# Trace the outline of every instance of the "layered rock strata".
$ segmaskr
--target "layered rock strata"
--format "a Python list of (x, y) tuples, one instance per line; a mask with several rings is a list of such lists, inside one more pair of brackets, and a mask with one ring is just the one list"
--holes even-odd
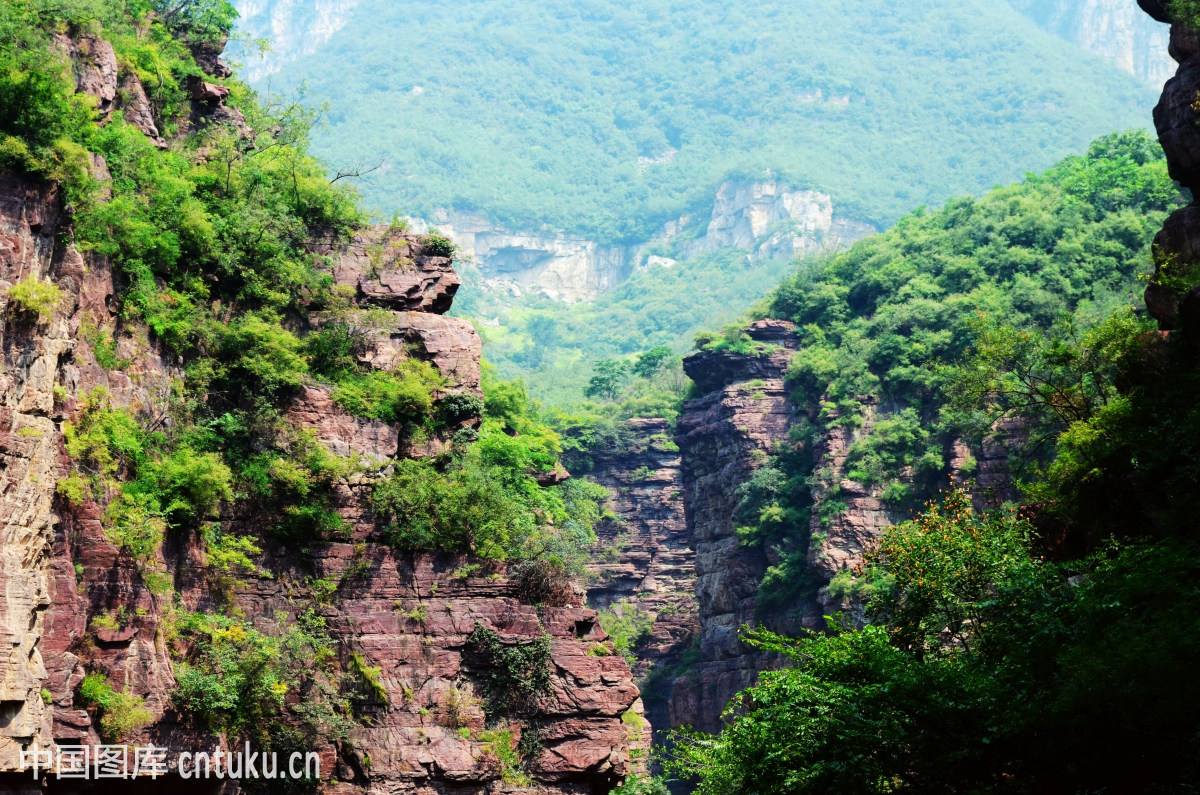
[[(805, 451), (790, 433), (801, 418), (815, 424), (819, 405), (796, 405), (786, 391), (785, 374), (799, 343), (793, 324), (780, 320), (760, 320), (745, 330), (752, 344), (746, 349), (708, 349), (689, 355), (683, 363), (700, 396), (685, 403), (677, 428), (686, 523), (696, 549), (696, 591), (700, 624), (699, 661), (674, 682), (669, 709), (669, 723), (716, 731), (727, 700), (777, 661), (745, 646), (738, 637), (741, 627), (759, 625), (784, 633), (824, 629), (826, 616), (838, 613), (862, 621), (862, 606), (844, 594), (831, 591), (829, 582), (842, 571), (861, 572), (866, 556), (886, 528), (909, 515), (884, 499), (882, 486), (859, 483), (848, 476), (847, 460), (854, 443), (868, 434), (883, 412), (868, 396), (862, 399), (862, 415), (855, 424), (839, 424), (826, 416), (822, 431)], [(734, 523), (745, 482), (776, 453), (785, 450), (811, 459), (809, 502), (812, 506), (803, 574), (787, 603), (764, 608), (759, 587), (769, 567), (781, 562), (779, 551), (741, 543)], [(946, 451), (950, 476), (969, 485), (980, 508), (994, 506), (1012, 496), (1007, 454), (1023, 436), (1020, 422), (1002, 422), (974, 449), (959, 440)]]
[(740, 626), (755, 623), (758, 586), (769, 560), (759, 547), (746, 547), (739, 542), (733, 518), (740, 497), (738, 489), (786, 436), (793, 419), (793, 409), (786, 395), (784, 376), (797, 344), (792, 323), (769, 320), (756, 322), (747, 330), (751, 339), (765, 347), (751, 356), (727, 351), (701, 351), (684, 359), (685, 370), (702, 395), (686, 403), (678, 423), (677, 441), (681, 451), (683, 490), (687, 527), (696, 549), (696, 594), (700, 617), (700, 662), (675, 683), (669, 708), (672, 725), (689, 724), (709, 732), (720, 727), (720, 714), (731, 696), (751, 683), (765, 662), (745, 649), (737, 637)]
[[(350, 740), (321, 747), (322, 790), (333, 792), (473, 793), (477, 792), (588, 793), (606, 791), (636, 766), (629, 756), (643, 709), (628, 666), (620, 656), (593, 653), (606, 640), (593, 610), (579, 606), (538, 608), (526, 603), (502, 565), (483, 569), (465, 557), (397, 553), (381, 541), (368, 504), (372, 483), (408, 450), (399, 428), (346, 415), (334, 404), (326, 386), (306, 384), (285, 411), (290, 426), (308, 429), (330, 452), (362, 459), (353, 473), (334, 485), (336, 507), (351, 531), (347, 542), (314, 542), (305, 549), (268, 546), (261, 575), (240, 583), (207, 569), (197, 536), (171, 537), (148, 564), (140, 565), (110, 542), (101, 505), (89, 499), (70, 507), (55, 491), (71, 465), (63, 446), (63, 424), (76, 417), (83, 396), (103, 387), (113, 406), (127, 409), (149, 427), (171, 422), (169, 401), (180, 372), (139, 328), (125, 326), (114, 310), (117, 288), (108, 262), (72, 248), (69, 219), (57, 187), (6, 172), (0, 175), (0, 346), (5, 365), (0, 373), (0, 629), (6, 638), (0, 666), (0, 775), (19, 770), (22, 749), (100, 742), (96, 710), (80, 702), (78, 688), (86, 672), (103, 672), (115, 688), (142, 697), (154, 720), (131, 741), (165, 746), (169, 752), (209, 750), (222, 741), (177, 715), (172, 702), (176, 671), (166, 636), (176, 610), (234, 609), (269, 634), (314, 604), (308, 593), (312, 577), (336, 583), (336, 591), (316, 607), (330, 629), (342, 666), (355, 656), (379, 672), (384, 697), (350, 732)], [(351, 305), (344, 316), (364, 333), (363, 364), (385, 368), (410, 355), (430, 361), (446, 382), (434, 399), (480, 395), (479, 338), (467, 322), (444, 317), (459, 283), (448, 260), (396, 230), (372, 229), (343, 245), (313, 244), (314, 257), (327, 258)], [(525, 779), (507, 784), (496, 751), (478, 737), (485, 719), (477, 692), (480, 671), (466, 640), (477, 626), (492, 630), (506, 646), (549, 637), (550, 688), (529, 718), (512, 731), (537, 731)], [(135, 79), (108, 57), (112, 50), (98, 38), (64, 42), (80, 84), (102, 107), (140, 94), (118, 88)], [(8, 303), (8, 287), (31, 277), (53, 282), (63, 299), (43, 317)], [(241, 118), (224, 106), (224, 93), (195, 96), (193, 119), (237, 126)], [(229, 529), (254, 532), (262, 528), (252, 505), (221, 518)], [(104, 369), (94, 349), (101, 338), (114, 340), (120, 369)], [(162, 571), (169, 582), (150, 589), (146, 570)], [(461, 418), (463, 428), (479, 422), (475, 414)], [(180, 786), (170, 777), (158, 789)], [(156, 139), (156, 125), (142, 131)]]
[(672, 423), (660, 418), (630, 419), (626, 429), (631, 440), (627, 448), (597, 453), (589, 477), (608, 488), (612, 496), (607, 506), (612, 516), (597, 525), (598, 542), (592, 553), (587, 601), (594, 608), (632, 609), (653, 623), (634, 649), (637, 658), (632, 670), (641, 681), (654, 674), (652, 685), (645, 690), (646, 714), (655, 731), (671, 727), (668, 711), (674, 672), (678, 670), (698, 637), (699, 623), (695, 595), (695, 552), (684, 514), (679, 450), (673, 439)]

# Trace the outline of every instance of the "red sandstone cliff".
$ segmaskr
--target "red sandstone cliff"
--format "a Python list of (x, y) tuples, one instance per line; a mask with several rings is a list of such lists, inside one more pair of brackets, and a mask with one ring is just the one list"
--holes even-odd
[[(687, 528), (695, 548), (696, 595), (699, 612), (699, 660), (675, 680), (670, 691), (669, 725), (689, 725), (712, 732), (720, 727), (720, 715), (731, 696), (752, 683), (759, 672), (773, 664), (773, 660), (746, 647), (739, 638), (741, 627), (759, 625), (784, 633), (825, 629), (825, 616), (839, 613), (861, 620), (861, 604), (830, 591), (829, 583), (840, 571), (860, 571), (866, 555), (885, 528), (908, 517), (885, 502), (879, 486), (868, 486), (848, 478), (846, 463), (851, 444), (869, 432), (881, 411), (867, 399), (862, 422), (851, 428), (829, 423), (806, 451), (791, 433), (801, 419), (815, 420), (819, 406), (789, 395), (784, 377), (798, 344), (793, 324), (780, 320), (759, 320), (745, 329), (757, 352), (744, 353), (723, 349), (697, 351), (683, 362), (700, 395), (685, 404), (676, 429), (681, 456), (681, 481)], [(807, 488), (813, 507), (802, 581), (784, 604), (763, 605), (759, 587), (769, 567), (780, 563), (779, 552), (739, 541), (735, 519), (743, 485), (777, 451), (801, 452), (811, 459), (814, 476)], [(960, 442), (947, 452), (954, 477), (968, 459), (975, 463), (974, 486), (978, 504), (994, 504), (1007, 496), (1010, 485), (1005, 441), (1021, 431), (1010, 423), (1000, 427), (975, 451)], [(837, 511), (821, 511), (822, 502), (836, 499)]]
[(787, 399), (783, 378), (796, 344), (793, 326), (785, 321), (759, 321), (748, 330), (752, 340), (778, 346), (764, 355), (746, 355), (724, 351), (702, 351), (685, 358), (684, 367), (702, 395), (686, 403), (677, 425), (677, 441), (681, 451), (683, 492), (687, 523), (696, 551), (696, 593), (700, 618), (700, 661), (675, 683), (670, 705), (671, 725), (689, 724), (704, 730), (716, 730), (725, 703), (735, 693), (752, 683), (764, 661), (746, 651), (738, 639), (739, 627), (756, 621), (758, 586), (769, 560), (760, 548), (742, 546), (735, 532), (733, 514), (739, 501), (738, 488), (787, 435), (795, 411)]
[[(293, 426), (312, 428), (318, 441), (336, 455), (360, 455), (366, 465), (336, 484), (337, 510), (353, 530), (345, 543), (312, 543), (308, 548), (268, 547), (261, 576), (242, 583), (218, 583), (204, 573), (198, 538), (173, 539), (156, 561), (172, 580), (182, 608), (205, 609), (225, 599), (267, 633), (311, 603), (305, 596), (313, 577), (337, 582), (337, 591), (320, 607), (344, 664), (353, 654), (378, 670), (386, 697), (344, 742), (321, 747), (324, 790), (335, 792), (604, 792), (630, 770), (631, 712), (641, 714), (641, 701), (628, 667), (621, 657), (589, 654), (605, 637), (590, 608), (527, 605), (501, 565), (475, 572), (462, 557), (400, 554), (380, 542), (366, 502), (372, 484), (397, 456), (435, 453), (446, 439), (407, 439), (395, 426), (348, 416), (334, 405), (326, 388), (308, 385), (286, 412)], [(61, 426), (78, 412), (79, 397), (95, 387), (107, 388), (114, 406), (127, 408), (147, 423), (171, 422), (168, 403), (178, 366), (162, 357), (143, 329), (125, 327), (113, 311), (114, 277), (107, 262), (70, 246), (70, 220), (56, 186), (0, 173), (0, 288), (32, 275), (55, 282), (65, 301), (46, 322), (16, 322), (2, 305), (0, 393), (0, 623), (6, 638), (0, 660), (0, 773), (16, 770), (20, 750), (35, 744), (99, 742), (94, 714), (76, 701), (76, 690), (86, 670), (104, 672), (115, 686), (142, 697), (155, 718), (139, 739), (178, 749), (211, 749), (217, 739), (181, 720), (170, 703), (176, 675), (163, 631), (173, 604), (148, 590), (133, 561), (108, 541), (95, 502), (70, 508), (54, 494), (56, 482), (68, 471)], [(416, 356), (432, 363), (448, 382), (442, 394), (479, 393), (480, 340), (468, 323), (444, 316), (460, 283), (448, 259), (427, 252), (420, 240), (383, 228), (366, 230), (347, 246), (313, 245), (314, 254), (332, 258), (334, 275), (358, 308), (349, 314), (368, 339), (362, 362), (383, 369), (400, 356)], [(496, 754), (472, 732), (483, 727), (484, 713), (473, 693), (479, 672), (466, 640), (477, 625), (492, 629), (507, 645), (550, 636), (550, 689), (517, 732), (537, 731), (539, 749), (529, 763), (529, 783), (505, 783)], [(63, 37), (59, 45), (73, 60), (79, 90), (94, 96), (103, 111), (119, 107), (153, 141), (162, 142), (136, 77), (123, 71), (103, 39)], [(193, 123), (245, 124), (217, 87), (198, 80), (193, 88)], [(108, 371), (95, 361), (95, 330), (111, 333), (126, 367)], [(253, 530), (254, 517), (245, 511), (221, 517), (228, 526)], [(93, 618), (118, 612), (128, 618), (115, 628), (100, 626)], [(93, 163), (95, 176), (105, 179), (104, 162)]]
[(634, 650), (637, 659), (632, 669), (641, 682), (653, 677), (644, 689), (647, 717), (656, 733), (671, 727), (669, 705), (674, 675), (698, 642), (699, 620), (695, 597), (695, 551), (684, 514), (680, 455), (668, 421), (657, 418), (637, 418), (625, 423), (632, 442), (621, 450), (593, 452), (594, 467), (588, 476), (608, 488), (612, 496), (607, 506), (613, 516), (596, 525), (598, 540), (592, 554), (591, 579), (587, 591), (588, 605), (600, 609), (615, 605), (640, 611), (653, 624)]

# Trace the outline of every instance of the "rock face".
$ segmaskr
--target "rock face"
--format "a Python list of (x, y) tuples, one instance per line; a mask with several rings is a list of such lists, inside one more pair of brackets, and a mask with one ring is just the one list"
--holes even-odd
[(594, 298), (620, 284), (638, 269), (673, 265), (677, 260), (656, 253), (663, 245), (676, 245), (678, 257), (695, 257), (726, 249), (744, 250), (751, 261), (768, 261), (843, 247), (875, 231), (871, 226), (835, 216), (831, 197), (815, 191), (797, 190), (774, 178), (759, 182), (727, 181), (718, 188), (707, 220), (687, 215), (666, 224), (649, 242), (633, 245), (611, 245), (563, 234), (522, 232), (500, 228), (482, 216), (456, 212), (438, 212), (432, 219), (414, 221), (414, 228), (424, 232), (434, 227), (454, 240), (464, 256), (475, 260), (488, 288), (520, 294), (531, 292), (570, 303)]
[(3, 642), (0, 658), (0, 768), (14, 770), (21, 748), (31, 741), (47, 742), (50, 735), (50, 710), (38, 694), (47, 675), (40, 646), (45, 630), (45, 612), (50, 603), (50, 551), (56, 526), (53, 511), (55, 474), (59, 466), (58, 440), (52, 388), (60, 359), (71, 348), (69, 320), (58, 314), (46, 325), (18, 317), (7, 300), (7, 287), (27, 278), (43, 278), (68, 266), (67, 254), (58, 246), (55, 234), (62, 220), (61, 201), (54, 188), (41, 187), (8, 175), (0, 175), (0, 284), (5, 322), (0, 340), (4, 364), (0, 379), (0, 471), (4, 476), (0, 494), (0, 577), (4, 598), (0, 606), (0, 636)]
[(292, 62), (315, 52), (339, 30), (345, 25), (350, 14), (358, 4), (358, 0), (238, 0), (234, 4), (239, 13), (239, 26), (251, 41), (262, 39), (271, 41), (271, 51), (265, 55), (252, 53), (248, 49), (239, 56), (246, 63), (242, 70), (249, 80), (255, 81), (278, 72)]
[[(695, 547), (696, 595), (699, 611), (699, 661), (672, 682), (668, 715), (670, 726), (687, 725), (715, 732), (728, 699), (776, 661), (743, 645), (737, 633), (743, 625), (760, 625), (784, 634), (825, 628), (824, 616), (839, 613), (862, 620), (861, 605), (830, 589), (830, 581), (843, 570), (860, 571), (866, 554), (887, 527), (907, 517), (884, 501), (881, 486), (858, 483), (847, 475), (847, 458), (854, 442), (868, 433), (884, 412), (870, 400), (864, 400), (861, 422), (849, 428), (828, 422), (808, 449), (799, 448), (790, 433), (800, 420), (814, 421), (819, 406), (795, 404), (787, 393), (784, 377), (798, 344), (794, 325), (782, 320), (760, 320), (745, 330), (753, 345), (735, 350), (718, 348), (694, 353), (683, 362), (700, 395), (685, 404), (677, 428), (686, 524)], [(739, 542), (734, 521), (743, 484), (779, 450), (803, 453), (813, 463), (810, 481), (811, 524), (802, 582), (785, 604), (761, 603), (759, 586), (768, 568), (780, 562), (779, 552)], [(978, 507), (994, 506), (1012, 494), (1007, 452), (1024, 433), (1020, 423), (999, 423), (977, 450), (957, 441), (948, 453), (952, 478), (971, 482)]]
[(474, 260), (484, 278), (486, 287), (515, 294), (534, 293), (565, 302), (575, 302), (593, 298), (617, 286), (632, 273), (636, 257), (636, 247), (603, 244), (592, 240), (559, 233), (516, 231), (499, 227), (484, 217), (472, 214), (442, 211), (427, 220), (414, 220), (414, 228), (423, 231), (435, 228), (455, 241), (462, 256)]
[(671, 424), (662, 418), (628, 420), (627, 429), (632, 440), (627, 449), (597, 454), (590, 477), (610, 490), (613, 496), (608, 506), (614, 517), (597, 525), (598, 542), (592, 554), (591, 579), (587, 592), (588, 605), (598, 609), (617, 605), (642, 612), (653, 622), (645, 638), (634, 649), (638, 659), (632, 668), (641, 681), (653, 674), (655, 683), (645, 691), (646, 715), (655, 731), (671, 727), (669, 709), (673, 676), (698, 637), (699, 623), (695, 595), (695, 552), (684, 515), (679, 448), (673, 441)]
[(844, 247), (875, 231), (867, 225), (835, 217), (831, 196), (816, 191), (792, 189), (778, 179), (759, 182), (726, 181), (717, 191), (708, 224), (704, 236), (684, 247), (689, 255), (702, 254), (728, 248), (746, 250), (756, 259), (794, 258), (824, 250)]
[[(357, 654), (364, 665), (378, 668), (385, 698), (371, 707), (370, 719), (351, 729), (351, 742), (321, 747), (323, 791), (340, 793), (603, 793), (640, 764), (629, 749), (643, 746), (640, 692), (623, 657), (594, 652), (606, 639), (593, 610), (581, 606), (533, 607), (501, 565), (486, 569), (463, 557), (397, 553), (383, 542), (369, 510), (371, 485), (399, 456), (414, 453), (397, 427), (346, 415), (333, 403), (328, 387), (310, 383), (299, 390), (284, 413), (289, 427), (307, 429), (328, 450), (363, 462), (334, 486), (334, 504), (350, 530), (347, 542), (313, 542), (306, 550), (268, 546), (261, 576), (229, 583), (205, 567), (199, 538), (171, 538), (150, 564), (170, 579), (181, 608), (195, 611), (230, 605), (266, 633), (314, 603), (301, 598), (313, 576), (338, 583), (336, 592), (317, 607), (331, 631), (343, 667)], [(22, 748), (100, 743), (95, 712), (80, 703), (77, 690), (86, 672), (103, 672), (114, 687), (142, 697), (154, 720), (134, 740), (179, 750), (210, 750), (220, 741), (174, 713), (175, 669), (166, 635), (176, 606), (149, 587), (139, 565), (107, 537), (103, 507), (87, 498), (71, 506), (56, 495), (56, 485), (69, 471), (62, 424), (78, 416), (82, 396), (103, 387), (110, 401), (148, 424), (168, 423), (171, 394), (181, 372), (162, 357), (144, 331), (125, 327), (113, 310), (116, 288), (109, 263), (70, 246), (70, 222), (57, 187), (0, 171), (0, 440), (0, 636), (0, 776), (18, 771)], [(466, 322), (444, 317), (459, 283), (448, 259), (426, 252), (424, 240), (389, 229), (370, 229), (346, 244), (313, 244), (313, 257), (326, 259), (352, 304), (339, 316), (362, 332), (361, 362), (387, 369), (409, 356), (430, 361), (445, 380), (434, 400), (458, 400), (461, 428), (477, 424), (480, 389), (479, 338)], [(485, 717), (479, 701), (481, 665), (467, 640), (477, 626), (490, 629), (505, 646), (549, 639), (549, 686), (524, 725), (537, 727), (536, 750), (529, 758), (527, 783), (505, 783), (495, 749), (477, 736)], [(81, 39), (62, 44), (75, 63), (80, 89), (115, 103), (138, 93), (115, 89), (124, 76), (102, 41)], [(9, 301), (9, 287), (30, 277), (53, 282), (63, 294), (59, 304), (40, 316)], [(221, 113), (225, 96), (202, 86), (195, 101), (206, 123), (238, 123)], [(92, 348), (101, 333), (114, 340), (122, 368), (106, 371)], [(230, 529), (257, 530), (253, 516), (234, 513), (220, 519)], [(142, 131), (155, 139), (157, 127), (152, 113)], [(96, 162), (93, 171), (103, 180), (104, 163)]]
[(675, 683), (669, 707), (672, 725), (689, 724), (709, 732), (719, 728), (721, 711), (732, 695), (750, 684), (767, 662), (743, 649), (737, 634), (742, 624), (755, 623), (758, 585), (769, 562), (762, 550), (740, 545), (732, 518), (739, 499), (738, 488), (786, 435), (794, 414), (785, 392), (783, 378), (797, 343), (790, 322), (769, 320), (756, 323), (747, 331), (753, 340), (771, 346), (754, 355), (701, 351), (684, 359), (685, 372), (697, 383), (701, 396), (687, 402), (678, 422), (677, 441), (681, 451), (683, 490), (687, 526), (696, 546), (696, 594), (700, 618), (700, 662)]
[[(1200, 204), (1195, 201), (1169, 216), (1154, 242), (1155, 274), (1147, 288), (1145, 296), (1148, 309), (1163, 331), (1180, 333), (1193, 347), (1200, 344), (1200, 291), (1194, 286), (1196, 269), (1200, 264)], [(1161, 98), (1154, 110), (1154, 120), (1172, 178), (1194, 193), (1200, 185), (1200, 131), (1197, 127), (1200, 114), (1195, 98), (1200, 88), (1200, 31), (1176, 22), (1170, 29), (1170, 55), (1180, 64), (1176, 73), (1164, 86)], [(1140, 4), (1146, 12), (1160, 20), (1167, 19), (1166, 4), (1153, 0), (1141, 0)]]
[(345, 250), (339, 252), (334, 269), (334, 277), (338, 283), (354, 287), (358, 303), (395, 310), (443, 313), (448, 310), (461, 283), (448, 257), (431, 253), (419, 243), (400, 235), (390, 234), (386, 226), (362, 232)]
[[(548, 633), (551, 639), (552, 684), (535, 717), (541, 749), (529, 768), (535, 782), (525, 792), (585, 792), (624, 775), (630, 764), (625, 712), (641, 713), (639, 694), (621, 657), (588, 655), (588, 649), (605, 638), (592, 610), (584, 608), (535, 608), (524, 603), (501, 571), (464, 576), (466, 558), (397, 555), (382, 545), (329, 544), (313, 557), (318, 576), (343, 583), (326, 616), (331, 631), (368, 664), (377, 667), (389, 702), (371, 707), (371, 719), (352, 733), (356, 752), (339, 760), (333, 792), (404, 792), (483, 791), (501, 775), (494, 753), (462, 732), (484, 729), (483, 693), (476, 684), (468, 637), (477, 625), (491, 628), (505, 643), (526, 643)], [(264, 623), (276, 611), (294, 609), (275, 581), (262, 580), (238, 597)]]
[(1044, 27), (1094, 54), (1106, 59), (1155, 88), (1160, 87), (1172, 74), (1175, 69), (1166, 54), (1167, 32), (1165, 28), (1142, 15), (1132, 3), (1121, 0), (1020, 0), (1016, 5)]

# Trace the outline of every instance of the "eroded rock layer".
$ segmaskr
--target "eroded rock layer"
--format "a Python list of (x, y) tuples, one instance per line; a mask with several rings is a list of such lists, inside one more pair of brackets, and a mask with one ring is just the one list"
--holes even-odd
[[(840, 573), (861, 573), (865, 559), (885, 529), (909, 515), (884, 499), (882, 486), (859, 483), (849, 476), (847, 461), (851, 449), (886, 413), (870, 397), (861, 398), (862, 414), (857, 423), (815, 422), (822, 407), (814, 401), (796, 401), (788, 392), (785, 376), (799, 342), (793, 325), (786, 321), (769, 319), (755, 322), (745, 330), (751, 345), (735, 348), (719, 346), (694, 353), (683, 362), (700, 395), (685, 404), (677, 428), (686, 523), (695, 547), (696, 589), (700, 628), (697, 662), (676, 677), (670, 690), (669, 723), (714, 731), (720, 727), (720, 716), (731, 696), (752, 683), (759, 672), (775, 664), (775, 660), (746, 646), (738, 635), (744, 626), (759, 626), (785, 633), (825, 629), (825, 616), (837, 614), (863, 621), (862, 605), (854, 598), (829, 587)], [(764, 604), (761, 586), (770, 567), (780, 564), (786, 552), (739, 539), (736, 519), (746, 484), (757, 470), (771, 463), (773, 453), (801, 454), (811, 462), (807, 501), (811, 508), (801, 567), (788, 568), (787, 596)], [(947, 452), (948, 476), (971, 486), (978, 507), (994, 506), (1012, 496), (1007, 453), (1022, 436), (1022, 425), (1010, 421), (998, 424), (975, 450), (958, 440)], [(822, 428), (811, 441), (801, 442), (792, 434), (799, 424)]]
[(672, 437), (672, 425), (662, 418), (632, 419), (627, 424), (632, 441), (627, 449), (597, 454), (590, 477), (610, 490), (612, 497), (608, 506), (614, 517), (597, 525), (598, 540), (590, 567), (592, 579), (587, 591), (588, 604), (596, 608), (632, 609), (652, 622), (646, 636), (635, 646), (634, 674), (641, 680), (654, 675), (652, 685), (645, 688), (646, 716), (656, 731), (670, 727), (669, 705), (673, 677), (698, 639), (699, 622), (695, 596), (695, 552), (684, 514), (679, 450)]
[(688, 724), (710, 732), (720, 726), (720, 714), (731, 696), (751, 683), (765, 662), (745, 649), (737, 638), (740, 626), (755, 622), (758, 587), (769, 560), (761, 549), (740, 544), (732, 516), (740, 499), (738, 489), (786, 436), (794, 415), (786, 394), (784, 376), (796, 343), (793, 326), (785, 321), (755, 322), (748, 331), (752, 340), (771, 347), (750, 355), (721, 351), (701, 351), (685, 359), (684, 368), (703, 394), (685, 404), (676, 433), (681, 452), (683, 489), (687, 526), (696, 548), (696, 594), (700, 617), (700, 661), (675, 683), (669, 708), (672, 725)]
[[(144, 330), (125, 326), (114, 310), (117, 290), (108, 261), (72, 248), (69, 218), (56, 185), (0, 172), (0, 294), (31, 276), (57, 285), (63, 299), (43, 317), (17, 310), (0, 297), (0, 356), (0, 634), (0, 775), (19, 770), (22, 749), (100, 742), (97, 713), (78, 697), (85, 672), (103, 672), (113, 687), (143, 699), (154, 720), (129, 742), (165, 746), (169, 752), (212, 749), (223, 740), (177, 715), (172, 700), (177, 671), (166, 637), (179, 610), (232, 609), (269, 634), (312, 607), (313, 579), (334, 584), (315, 609), (329, 627), (341, 665), (378, 669), (379, 697), (345, 739), (320, 748), (322, 788), (332, 793), (606, 792), (629, 771), (642, 707), (630, 670), (621, 656), (590, 653), (606, 639), (593, 610), (583, 607), (533, 607), (501, 566), (482, 567), (465, 557), (397, 553), (382, 540), (370, 509), (370, 488), (400, 455), (428, 453), (447, 439), (408, 439), (400, 427), (350, 416), (337, 407), (327, 387), (308, 383), (284, 410), (289, 426), (306, 431), (330, 452), (362, 462), (334, 485), (335, 507), (349, 529), (349, 540), (267, 548), (260, 575), (239, 580), (207, 568), (198, 534), (170, 538), (150, 563), (171, 582), (151, 589), (145, 569), (109, 540), (102, 505), (86, 497), (68, 505), (55, 488), (71, 468), (64, 446), (63, 424), (77, 418), (87, 394), (103, 387), (112, 406), (128, 410), (149, 428), (171, 423), (170, 400), (181, 370), (162, 356)], [(388, 369), (405, 356), (430, 361), (444, 379), (434, 401), (457, 399), (461, 416), (447, 433), (479, 424), (480, 340), (468, 323), (444, 317), (459, 283), (450, 263), (422, 239), (379, 227), (341, 244), (313, 243), (313, 257), (327, 259), (351, 306), (343, 315), (364, 334), (363, 365)], [(468, 638), (480, 626), (507, 646), (549, 639), (549, 688), (523, 726), (538, 737), (524, 775), (507, 776), (494, 747), (482, 740), (481, 661), (470, 653)], [(135, 125), (142, 92), (100, 38), (62, 38), (61, 49), (75, 65), (79, 89), (93, 96), (102, 110), (122, 105)], [(240, 115), (201, 81), (192, 96), (196, 123), (241, 125)], [(262, 530), (255, 506), (240, 506), (220, 519), (228, 529)], [(121, 362), (106, 369), (96, 359), (101, 340)], [(138, 128), (158, 141), (152, 114)], [(180, 785), (170, 776), (153, 787), (166, 792)], [(97, 180), (108, 178), (103, 162), (92, 163)]]

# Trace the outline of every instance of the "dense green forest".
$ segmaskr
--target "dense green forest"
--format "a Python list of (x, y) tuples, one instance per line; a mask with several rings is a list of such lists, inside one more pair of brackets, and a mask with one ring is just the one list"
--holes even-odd
[[(326, 41), (317, 35), (312, 4), (248, 6), (243, 35), (271, 39), (283, 34), (265, 23), (273, 12), (296, 25), (274, 55), (284, 67), (255, 84), (277, 102), (297, 98), (324, 112), (313, 134), (313, 149), (339, 169), (370, 171), (354, 181), (375, 213), (426, 216), (439, 207), (475, 211), (516, 229), (564, 229), (606, 243), (647, 240), (664, 222), (688, 210), (705, 218), (716, 187), (727, 178), (775, 174), (794, 185), (829, 192), (837, 214), (885, 228), (914, 207), (984, 190), (1080, 150), (1096, 135), (1145, 123), (1152, 94), (1129, 76), (1042, 30), (1023, 13), (1029, 5), (976, 0), (966, 3), (823, 0), (801, 4), (613, 3), (470, 2), (444, 6), (363, 0), (335, 12), (344, 25)], [(576, 402), (594, 362), (666, 343), (681, 353), (695, 332), (732, 320), (779, 282), (789, 266), (785, 260), (748, 263), (734, 250), (687, 258), (666, 247), (660, 254), (683, 258), (679, 267), (642, 272), (595, 301), (568, 307), (538, 296), (484, 291), (482, 275), (460, 263), (469, 287), (455, 312), (476, 321), (500, 374), (525, 380), (536, 397), (558, 405)], [(233, 50), (248, 65), (263, 64), (253, 42), (242, 41)]]
[[(682, 354), (690, 345), (692, 336), (701, 331), (736, 319), (777, 285), (795, 266), (785, 258), (749, 265), (743, 252), (726, 250), (680, 262), (676, 267), (638, 271), (627, 281), (593, 301), (567, 305), (546, 298), (530, 297), (513, 306), (477, 291), (466, 295), (455, 312), (463, 317), (489, 319), (475, 322), (486, 343), (489, 358), (505, 377), (524, 379), (538, 398), (551, 405), (568, 406), (576, 404), (586, 386), (591, 368), (600, 360), (625, 357), (662, 344)], [(470, 283), (472, 270), (468, 264), (463, 268)]]
[[(728, 725), (717, 738), (680, 731), (666, 757), (669, 772), (698, 782), (700, 793), (942, 792), (1189, 791), (1197, 773), (1194, 662), (1200, 658), (1200, 551), (1192, 534), (1197, 497), (1194, 351), (1184, 339), (1160, 337), (1141, 304), (1141, 286), (1151, 269), (1149, 242), (1168, 210), (1181, 203), (1155, 141), (1139, 133), (1101, 138), (1088, 152), (1015, 186), (904, 218), (894, 229), (836, 256), (807, 263), (776, 292), (766, 313), (798, 322), (804, 342), (789, 371), (791, 394), (804, 419), (788, 446), (743, 489), (742, 542), (773, 545), (782, 561), (763, 582), (763, 600), (777, 609), (794, 599), (803, 575), (812, 512), (837, 511), (836, 489), (813, 506), (811, 485), (822, 477), (805, 453), (813, 434), (831, 424), (862, 425), (876, 406), (880, 413), (850, 450), (847, 477), (882, 488), (884, 499), (917, 516), (886, 531), (865, 568), (840, 574), (833, 586), (866, 604), (870, 625), (857, 630), (848, 618), (830, 617), (829, 632), (796, 639), (750, 631), (746, 641), (787, 661), (782, 670), (766, 673), (727, 708)], [(1018, 504), (979, 513), (963, 488), (945, 488), (949, 440), (978, 439), (1001, 418), (1019, 418), (1028, 433), (1012, 452), (1020, 489)], [(728, 334), (699, 340), (706, 346), (749, 346)]]
[[(641, 2), (462, 2), (449, 5), (365, 0), (345, 10), (346, 23), (331, 39), (258, 84), (276, 98), (301, 94), (315, 108), (327, 103), (324, 121), (314, 135), (314, 149), (336, 167), (385, 165), (359, 182), (369, 205), (378, 212), (424, 215), (439, 207), (474, 210), (519, 229), (551, 228), (580, 232), (605, 242), (646, 239), (663, 221), (709, 202), (717, 185), (728, 177), (774, 171), (793, 183), (830, 192), (842, 214), (885, 226), (914, 207), (1007, 182), (1081, 148), (1095, 135), (1144, 123), (1151, 92), (1109, 64), (1067, 46), (1003, 1), (823, 0), (801, 3)], [(271, 30), (250, 28), (246, 35), (271, 37)], [(240, 57), (248, 63), (258, 56), (247, 46)]]

